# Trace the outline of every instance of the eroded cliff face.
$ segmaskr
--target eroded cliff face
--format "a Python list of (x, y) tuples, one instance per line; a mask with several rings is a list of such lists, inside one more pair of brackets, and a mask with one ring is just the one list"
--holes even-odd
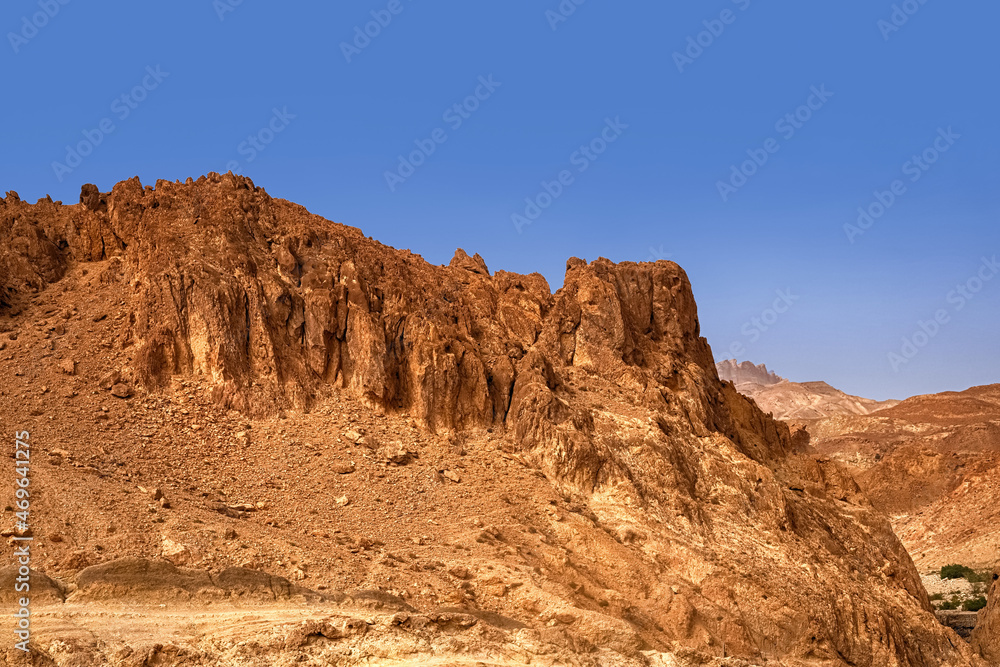
[[(580, 605), (592, 604), (593, 637), (626, 654), (679, 649), (795, 664), (895, 665), (976, 665), (970, 649), (936, 621), (912, 563), (887, 523), (836, 463), (819, 463), (793, 453), (787, 427), (770, 419), (717, 375), (710, 348), (700, 334), (692, 288), (680, 266), (662, 261), (650, 264), (568, 261), (565, 285), (553, 295), (542, 276), (489, 271), (481, 258), (459, 251), (448, 267), (433, 267), (411, 252), (384, 247), (353, 228), (331, 223), (289, 202), (273, 199), (246, 178), (213, 174), (186, 184), (121, 182), (107, 195), (85, 185), (79, 205), (26, 204), (10, 193), (0, 204), (0, 299), (13, 314), (32, 291), (57, 284), (69, 265), (102, 261), (101, 281), (124, 286), (129, 311), (111, 345), (128, 353), (123, 375), (148, 393), (170, 392), (172, 377), (196, 377), (211, 384), (216, 402), (253, 416), (312, 410), (340, 391), (362, 400), (374, 411), (410, 415), (431, 432), (492, 430), (502, 433), (507, 452), (530, 462), (567, 495), (583, 499), (594, 526), (612, 532), (629, 565), (585, 532), (572, 531), (579, 562), (550, 562), (545, 572), (552, 586), (571, 585)], [(599, 600), (587, 591), (616, 591)]]
[(988, 604), (986, 608), (980, 611), (977, 626), (971, 638), (973, 648), (991, 665), (1000, 664), (1000, 568), (994, 571), (992, 583), (988, 593)]

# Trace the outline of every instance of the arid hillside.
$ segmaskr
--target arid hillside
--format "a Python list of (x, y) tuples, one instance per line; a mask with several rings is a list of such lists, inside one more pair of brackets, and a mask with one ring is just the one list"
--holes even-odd
[(979, 568), (991, 568), (1000, 563), (1000, 506), (997, 502), (1000, 485), (1000, 385), (990, 385), (962, 391), (914, 397), (894, 407), (865, 417), (834, 417), (807, 425), (816, 451), (850, 467), (864, 491), (880, 509), (891, 515), (896, 531), (922, 570), (957, 563)]
[[(107, 194), (85, 185), (79, 204), (26, 203), (10, 192), (0, 205), (0, 420), (13, 459), (15, 432), (30, 431), (33, 604), (32, 665), (200, 665), (449, 664), (974, 666), (984, 664), (966, 643), (936, 621), (914, 564), (888, 523), (839, 463), (795, 451), (788, 430), (719, 379), (684, 270), (674, 264), (568, 260), (564, 286), (553, 294), (542, 276), (489, 271), (482, 259), (459, 250), (449, 266), (436, 266), (271, 196), (242, 176), (212, 174), (186, 183), (123, 181)], [(13, 472), (0, 491), (10, 538), (16, 537)], [(7, 663), (24, 659), (8, 645)]]

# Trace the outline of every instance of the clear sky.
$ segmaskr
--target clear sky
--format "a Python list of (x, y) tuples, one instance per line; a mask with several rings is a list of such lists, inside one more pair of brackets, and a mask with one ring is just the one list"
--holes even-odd
[(233, 0), (160, 3), (66, 0), (7, 0), (0, 11), (5, 98), (0, 135), (0, 189), (76, 203), (83, 182), (109, 190), (115, 182), (138, 174), (144, 183), (234, 169), (271, 192), (396, 247), (412, 249), (434, 263), (447, 263), (457, 246), (482, 255), (492, 269), (542, 273), (558, 288), (568, 256), (624, 260), (673, 259), (689, 271), (704, 327), (718, 359), (734, 356), (763, 363), (793, 380), (823, 379), (847, 391), (880, 399), (1000, 382), (1000, 278), (988, 261), (1000, 253), (996, 30), (1000, 9), (993, 1), (877, 0), (826, 2), (737, 0), (691, 3), (531, 0), (391, 0), (271, 3)]

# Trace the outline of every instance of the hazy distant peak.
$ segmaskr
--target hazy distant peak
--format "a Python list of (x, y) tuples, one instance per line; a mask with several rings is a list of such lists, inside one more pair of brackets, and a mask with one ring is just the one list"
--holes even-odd
[(765, 364), (756, 365), (749, 361), (738, 362), (735, 358), (716, 363), (719, 375), (722, 380), (731, 381), (736, 384), (752, 383), (766, 386), (780, 383), (787, 380), (768, 370)]
[(817, 419), (835, 415), (866, 415), (879, 410), (897, 405), (900, 401), (877, 401), (847, 394), (823, 381), (792, 382), (768, 370), (765, 364), (756, 365), (749, 361), (739, 362), (732, 359), (716, 363), (720, 378), (734, 383), (738, 391), (751, 398), (766, 412), (772, 413), (775, 418), (787, 420), (802, 420)]

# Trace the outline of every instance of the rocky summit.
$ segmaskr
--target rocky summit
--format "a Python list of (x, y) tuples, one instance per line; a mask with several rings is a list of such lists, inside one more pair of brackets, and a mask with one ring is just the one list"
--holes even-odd
[[(964, 641), (937, 621), (917, 570), (886, 519), (835, 459), (816, 460), (793, 444), (788, 430), (719, 378), (710, 348), (700, 333), (694, 294), (677, 264), (568, 260), (563, 287), (553, 293), (542, 276), (490, 271), (481, 257), (458, 250), (449, 266), (433, 266), (409, 251), (393, 249), (268, 194), (244, 176), (212, 174), (186, 183), (123, 181), (107, 192), (85, 185), (78, 204), (26, 203), (10, 192), (0, 203), (0, 408), (4, 434), (31, 433), (33, 616), (30, 660), (39, 665), (134, 665), (448, 664), (973, 666), (985, 664)], [(14, 484), (0, 487), (6, 524), (14, 526)], [(4, 604), (12, 605), (11, 571), (3, 571)], [(25, 657), (5, 645), (8, 664)]]

